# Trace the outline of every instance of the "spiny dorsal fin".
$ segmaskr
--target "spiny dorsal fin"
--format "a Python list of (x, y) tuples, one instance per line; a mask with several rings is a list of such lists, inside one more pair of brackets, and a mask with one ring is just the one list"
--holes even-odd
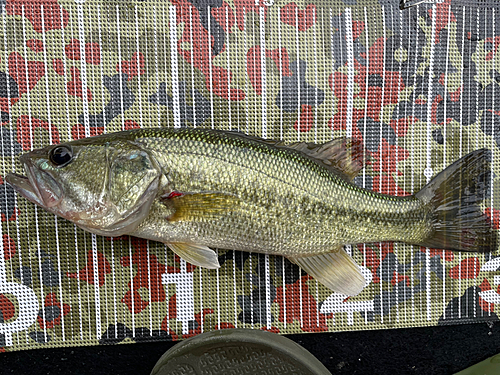
[(263, 143), (276, 148), (285, 148), (292, 149), (301, 153), (347, 181), (352, 181), (365, 164), (367, 159), (366, 153), (361, 141), (350, 138), (343, 137), (337, 138), (322, 144), (300, 142), (288, 144), (283, 141), (269, 140), (235, 131), (229, 131), (225, 133), (251, 140), (255, 142)]
[(359, 171), (363, 168), (367, 158), (362, 142), (349, 138), (343, 137), (337, 138), (322, 144), (299, 142), (288, 144), (283, 141), (267, 140), (237, 132), (230, 132), (240, 136), (275, 147), (292, 149), (303, 154), (347, 181), (352, 181)]

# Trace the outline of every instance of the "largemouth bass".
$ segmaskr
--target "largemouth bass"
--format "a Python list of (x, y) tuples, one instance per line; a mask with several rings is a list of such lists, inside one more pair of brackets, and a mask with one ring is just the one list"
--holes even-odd
[(79, 140), (35, 150), (19, 157), (27, 177), (10, 173), (5, 179), (20, 194), (30, 201), (88, 231), (105, 236), (131, 235), (165, 243), (182, 258), (195, 265), (212, 269), (219, 267), (217, 255), (210, 247), (280, 255), (299, 265), (318, 281), (335, 291), (349, 295), (357, 295), (366, 284), (359, 268), (342, 247), (348, 244), (393, 241), (428, 247), (462, 251), (483, 251), (496, 250), (497, 236), (479, 205), (489, 191), (491, 151), (483, 149), (468, 154), (440, 173), (417, 194), (405, 198), (371, 192), (350, 182), (363, 166), (363, 150), (361, 144), (346, 138), (335, 139), (325, 144), (297, 143), (288, 145), (232, 132), (197, 129), (137, 129)]

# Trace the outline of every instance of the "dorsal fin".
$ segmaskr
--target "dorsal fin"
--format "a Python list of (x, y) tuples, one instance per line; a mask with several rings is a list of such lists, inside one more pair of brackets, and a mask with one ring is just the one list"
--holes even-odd
[(228, 131), (227, 134), (231, 134), (254, 141), (275, 147), (292, 149), (301, 153), (308, 157), (337, 175), (347, 181), (352, 181), (363, 167), (367, 158), (362, 142), (351, 138), (341, 137), (332, 140), (322, 144), (299, 142), (288, 144), (283, 141), (269, 140), (235, 131)]
[(279, 147), (286, 147), (294, 149), (301, 152), (348, 181), (352, 180), (364, 166), (364, 161), (366, 158), (363, 147), (361, 142), (350, 138), (345, 138), (341, 137), (322, 144), (300, 142), (287, 145), (276, 145)]

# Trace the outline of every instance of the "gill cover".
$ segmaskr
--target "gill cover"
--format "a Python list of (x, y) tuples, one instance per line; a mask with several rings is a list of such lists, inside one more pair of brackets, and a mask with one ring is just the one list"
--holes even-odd
[(157, 163), (151, 155), (132, 142), (119, 140), (106, 147), (107, 180), (103, 187), (102, 198), (106, 201), (106, 205), (112, 208), (113, 212), (108, 214), (108, 226), (102, 225), (91, 228), (84, 225), (79, 226), (98, 234), (109, 236), (119, 236), (133, 231), (148, 214), (152, 203), (156, 196), (160, 180), (161, 170)]

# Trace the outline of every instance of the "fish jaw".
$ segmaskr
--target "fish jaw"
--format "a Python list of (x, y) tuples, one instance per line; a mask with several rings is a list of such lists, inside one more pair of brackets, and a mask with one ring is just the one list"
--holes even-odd
[(43, 207), (44, 205), (39, 195), (38, 189), (32, 185), (28, 178), (24, 176), (17, 174), (13, 173), (9, 173), (5, 178), (6, 182), (18, 193), (29, 201)]
[(48, 210), (58, 205), (62, 199), (62, 190), (59, 185), (51, 175), (35, 166), (28, 154), (21, 156), (20, 160), (23, 164), (27, 176), (11, 173), (6, 176), (6, 180), (13, 188), (17, 192), (30, 201)]

